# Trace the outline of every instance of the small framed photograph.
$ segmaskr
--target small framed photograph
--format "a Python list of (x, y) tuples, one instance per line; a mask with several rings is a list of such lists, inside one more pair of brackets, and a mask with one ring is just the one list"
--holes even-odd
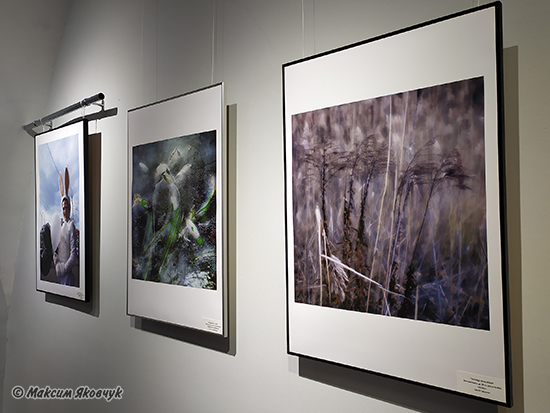
[(493, 3), (298, 61), (283, 65), (287, 252), (287, 293), (288, 353), (341, 364), (504, 405), (511, 405), (508, 340), (506, 227), (503, 134), (501, 4)]
[(35, 186), (36, 208), (36, 238), (37, 290), (68, 297), (87, 302), (89, 294), (86, 266), (87, 211), (86, 206), (88, 130), (86, 120), (40, 134), (35, 137)]
[(128, 314), (187, 327), (223, 336), (227, 334), (226, 264), (225, 253), (225, 183), (226, 179), (225, 164), (224, 102), (223, 83), (128, 111), (129, 169)]

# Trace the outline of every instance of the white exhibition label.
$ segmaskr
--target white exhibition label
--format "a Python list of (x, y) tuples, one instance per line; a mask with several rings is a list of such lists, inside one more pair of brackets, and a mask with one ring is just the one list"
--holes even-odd
[(217, 334), (221, 334), (221, 327), (222, 329), (221, 323), (219, 320), (215, 320), (207, 318), (203, 318), (204, 323), (204, 327), (206, 331), (212, 332)]
[(457, 371), (457, 387), (458, 391), (475, 396), (504, 401), (506, 400), (505, 387), (505, 380), (497, 378), (484, 376), (468, 372), (461, 371)]

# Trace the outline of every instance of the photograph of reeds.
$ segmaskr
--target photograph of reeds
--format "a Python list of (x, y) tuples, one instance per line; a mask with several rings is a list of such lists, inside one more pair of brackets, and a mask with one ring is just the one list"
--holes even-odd
[(487, 254), (484, 125), (484, 77), (477, 77), (292, 115), (292, 189), (295, 302), (347, 310), (485, 330), (489, 330), (488, 275)]
[(132, 279), (215, 290), (217, 286), (216, 255), (216, 130), (133, 146), (132, 150), (133, 158), (132, 200)]

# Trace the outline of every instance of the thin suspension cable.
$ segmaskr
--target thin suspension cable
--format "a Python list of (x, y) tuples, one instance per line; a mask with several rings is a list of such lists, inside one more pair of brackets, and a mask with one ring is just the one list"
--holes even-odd
[(316, 42), (315, 44), (316, 36), (316, 25), (315, 27), (316, 19), (316, 15), (315, 0), (313, 0), (313, 54), (317, 53), (316, 52)]
[(211, 61), (211, 84), (215, 83), (214, 82), (214, 77), (215, 55), (215, 49), (216, 27), (216, 0), (213, 0), (212, 3), (213, 7), (212, 18), (212, 40)]
[(305, 57), (305, 19), (304, 4), (304, 0), (302, 0), (301, 3), (301, 15), (302, 35), (302, 57)]

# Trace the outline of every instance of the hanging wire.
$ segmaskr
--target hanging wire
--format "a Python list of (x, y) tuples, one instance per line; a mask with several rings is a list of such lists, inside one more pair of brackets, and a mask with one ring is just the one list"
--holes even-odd
[(212, 0), (212, 6), (213, 10), (212, 15), (212, 31), (211, 64), (211, 84), (215, 83), (214, 82), (214, 76), (215, 54), (215, 48), (216, 26), (216, 0)]
[(302, 34), (302, 57), (305, 57), (305, 19), (304, 4), (304, 0), (302, 0), (301, 3), (301, 14)]
[[(305, 8), (305, 0), (302, 0), (301, 20), (302, 28), (302, 57), (305, 57), (306, 53), (305, 51), (306, 47), (305, 42), (306, 44), (305, 35), (305, 19), (306, 21), (305, 13), (306, 15)], [(312, 18), (313, 34), (313, 54), (315, 54), (315, 48), (316, 50), (315, 41), (315, 0), (314, 0), (310, 3), (312, 3), (312, 10), (313, 14)]]
[(313, 0), (312, 5), (313, 3), (313, 54), (317, 53), (316, 52), (316, 13), (315, 0)]

